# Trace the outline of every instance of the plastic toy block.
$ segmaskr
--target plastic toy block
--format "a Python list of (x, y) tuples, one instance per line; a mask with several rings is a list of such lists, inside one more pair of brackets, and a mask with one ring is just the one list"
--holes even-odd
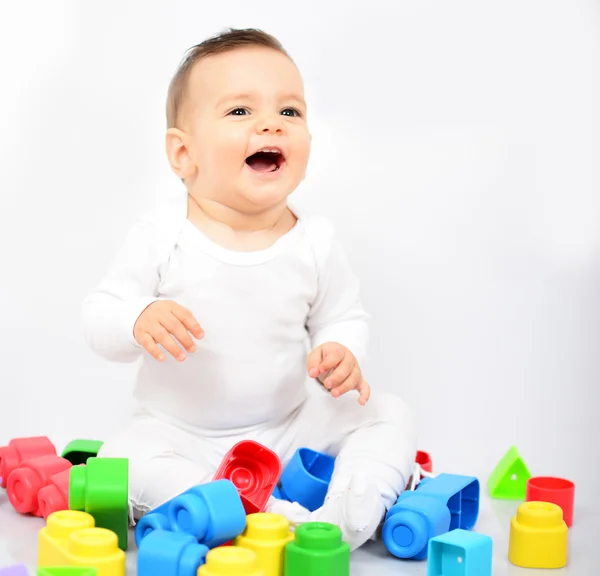
[(44, 567), (37, 569), (37, 576), (97, 576), (97, 571), (95, 567)]
[(0, 569), (0, 576), (29, 576), (27, 568), (24, 564), (19, 564), (1, 568)]
[(422, 496), (434, 497), (445, 503), (448, 507), (451, 515), (450, 530), (459, 529), (470, 530), (475, 526), (479, 513), (480, 486), (479, 481), (476, 477), (451, 474), (441, 474), (433, 478), (422, 481), (417, 488), (416, 492)]
[(38, 500), (38, 495), (41, 489), (48, 485), (53, 475), (72, 468), (72, 464), (67, 460), (57, 455), (46, 455), (24, 461), (9, 474), (7, 485), (7, 493), (9, 500), (16, 511), (22, 514), (31, 514), (35, 516), (41, 516)]
[(51, 513), (58, 511), (69, 509), (68, 502), (68, 497), (71, 468), (68, 468), (50, 477), (47, 485), (38, 492), (38, 505), (41, 516), (46, 520)]
[(96, 526), (110, 530), (117, 535), (120, 549), (127, 550), (128, 524), (128, 458), (102, 458), (90, 457), (85, 465), (72, 467), (70, 476), (69, 493), (69, 509), (84, 511), (94, 516)]
[(138, 550), (137, 561), (137, 576), (196, 576), (199, 567), (205, 563), (206, 554), (210, 551), (206, 546), (199, 544), (193, 536), (179, 532), (173, 532), (162, 530), (156, 530), (143, 539)]
[(492, 498), (514, 500), (524, 500), (526, 492), (526, 484), (531, 475), (525, 463), (521, 457), (516, 447), (512, 446), (503, 457), (494, 470), (488, 479), (487, 485), (489, 494)]
[(200, 543), (210, 548), (221, 546), (242, 533), (246, 525), (246, 514), (238, 491), (234, 484), (228, 480), (219, 480), (191, 488), (145, 515), (138, 521), (135, 531), (135, 540), (138, 547), (144, 539), (155, 530), (167, 530), (191, 535)]
[(316, 522), (308, 522), (297, 527), (295, 534), (295, 540), (286, 545), (284, 560), (284, 576), (349, 576), (350, 570), (350, 547), (347, 543), (342, 541), (341, 529), (333, 524)]
[(532, 477), (527, 481), (526, 492), (526, 501), (536, 501), (549, 502), (557, 505), (563, 510), (563, 519), (569, 528), (572, 526), (575, 489), (575, 484), (568, 480), (562, 478), (552, 477)]
[(220, 547), (209, 551), (206, 557), (206, 563), (198, 569), (197, 576), (265, 576), (264, 571), (258, 567), (256, 554), (252, 551), (241, 547)]
[(264, 571), (264, 576), (281, 576), (283, 572), (283, 563), (286, 544), (294, 540), (294, 535), (290, 530), (289, 521), (284, 517), (276, 514), (258, 513), (247, 517), (247, 525), (244, 533), (234, 540), (233, 544), (253, 551), (257, 557), (257, 566)]
[(75, 465), (85, 464), (90, 457), (97, 457), (99, 451), (103, 444), (102, 441), (82, 439), (75, 439), (68, 443), (66, 447), (63, 450), (61, 456), (65, 458)]
[(510, 562), (517, 566), (525, 568), (546, 568), (550, 569), (564, 567), (567, 563), (568, 541), (568, 528), (563, 519), (562, 509), (553, 503), (539, 502), (525, 502), (518, 507), (516, 515), (512, 518), (510, 528), (508, 557)]
[(96, 567), (97, 576), (125, 576), (125, 552), (118, 547), (117, 535), (112, 531), (102, 528), (94, 527), (94, 519), (92, 515), (81, 511), (66, 510), (53, 513), (48, 518), (46, 526), (41, 529), (38, 536), (38, 567)]
[[(427, 452), (418, 450), (416, 455), (415, 462), (425, 471), (431, 473), (432, 471), (432, 461), (431, 457)], [(422, 474), (420, 478), (423, 478)]]
[(335, 459), (334, 457), (305, 448), (300, 448), (296, 452), (282, 473), (279, 482), (279, 490), (280, 498), (292, 502), (297, 502), (310, 511), (314, 511), (323, 505), (334, 469)]
[(225, 456), (213, 479), (213, 480), (226, 479), (231, 481), (238, 489), (246, 514), (258, 513), (263, 511), (279, 480), (281, 473), (281, 464), (279, 458), (273, 451), (254, 441), (245, 440), (236, 444)]
[(427, 576), (492, 576), (492, 556), (493, 542), (489, 536), (460, 529), (457, 529), (433, 538), (429, 541), (428, 560), (428, 569)]
[(392, 508), (387, 512), (382, 531), (382, 539), (387, 550), (396, 557), (404, 559), (422, 560), (426, 558), (430, 539), (448, 531), (451, 523), (451, 514), (445, 503), (437, 498), (423, 496), (413, 492), (408, 492), (409, 497), (400, 498)]
[(46, 455), (57, 455), (55, 447), (51, 441), (45, 436), (20, 438), (11, 440), (7, 446), (0, 447), (0, 484), (3, 488), (7, 488), (7, 482), (9, 474), (21, 464), (25, 460), (31, 459)]

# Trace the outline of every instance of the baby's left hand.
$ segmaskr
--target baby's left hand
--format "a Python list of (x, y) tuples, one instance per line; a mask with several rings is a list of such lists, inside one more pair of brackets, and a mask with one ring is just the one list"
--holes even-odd
[(359, 404), (366, 405), (370, 395), (370, 386), (363, 378), (357, 359), (349, 349), (337, 342), (327, 342), (314, 349), (309, 355), (307, 361), (307, 367), (310, 377), (318, 379), (331, 393), (336, 398), (352, 390), (357, 390), (359, 394)]

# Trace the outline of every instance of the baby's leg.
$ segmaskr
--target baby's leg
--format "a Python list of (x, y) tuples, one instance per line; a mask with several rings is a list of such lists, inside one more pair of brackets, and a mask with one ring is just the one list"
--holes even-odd
[(317, 389), (298, 414), (282, 442), (291, 442), (285, 448), (285, 461), (289, 460), (297, 448), (306, 447), (335, 456), (336, 464), (325, 504), (310, 516), (311, 520), (327, 521), (340, 525), (346, 540), (353, 549), (361, 545), (374, 534), (386, 510), (392, 506), (407, 484), (412, 473), (417, 447), (416, 425), (410, 409), (399, 397), (390, 394), (374, 392), (367, 406), (359, 406), (355, 394), (347, 394), (337, 400)]
[(144, 413), (137, 413), (127, 427), (104, 443), (99, 453), (99, 457), (121, 457), (129, 459), (129, 497), (130, 519), (132, 524), (146, 513), (195, 485), (207, 482), (211, 480), (222, 458), (219, 450), (195, 435)]

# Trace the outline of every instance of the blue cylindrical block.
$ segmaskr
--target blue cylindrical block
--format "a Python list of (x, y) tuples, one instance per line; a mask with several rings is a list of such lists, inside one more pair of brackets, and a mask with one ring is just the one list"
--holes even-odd
[(435, 498), (420, 496), (416, 493), (411, 493), (410, 497), (406, 497), (398, 502), (387, 512), (382, 533), (384, 545), (390, 553), (399, 558), (421, 560), (427, 557), (429, 539), (449, 530), (451, 516), (447, 506)]
[(154, 531), (159, 529), (191, 535), (200, 543), (212, 548), (228, 542), (243, 532), (246, 526), (246, 513), (237, 489), (231, 481), (222, 479), (193, 487), (142, 517), (137, 524), (135, 534), (137, 546)]
[(137, 576), (196, 576), (199, 567), (205, 563), (205, 557), (209, 550), (207, 546), (198, 543), (194, 537), (188, 534), (163, 530), (156, 530), (144, 537), (138, 550), (137, 561)]
[(299, 448), (282, 473), (280, 480), (280, 497), (291, 502), (297, 502), (310, 511), (314, 511), (323, 505), (334, 469), (335, 459), (331, 456), (305, 448)]

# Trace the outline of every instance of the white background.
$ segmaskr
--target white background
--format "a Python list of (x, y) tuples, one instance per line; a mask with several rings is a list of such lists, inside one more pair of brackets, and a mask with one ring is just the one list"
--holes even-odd
[(600, 6), (591, 0), (472, 2), (347, 2), (1, 2), (0, 9), (0, 348), (1, 352), (0, 445), (15, 437), (47, 433), (61, 446), (73, 437), (104, 438), (127, 414), (136, 366), (111, 364), (94, 356), (83, 343), (79, 304), (106, 271), (135, 215), (156, 197), (182, 192), (164, 157), (164, 106), (167, 84), (186, 48), (227, 27), (260, 27), (278, 37), (298, 63), (306, 82), (313, 150), (309, 173), (296, 199), (333, 217), (362, 282), (364, 302), (372, 316), (371, 356), (366, 371), (374, 389), (397, 391), (415, 408), (421, 431), (420, 447), (432, 453), (436, 470), (480, 475), (482, 483), (508, 447), (517, 445), (533, 473), (565, 476), (577, 482), (577, 504), (591, 502), (596, 490), (600, 356), (600, 31)]

